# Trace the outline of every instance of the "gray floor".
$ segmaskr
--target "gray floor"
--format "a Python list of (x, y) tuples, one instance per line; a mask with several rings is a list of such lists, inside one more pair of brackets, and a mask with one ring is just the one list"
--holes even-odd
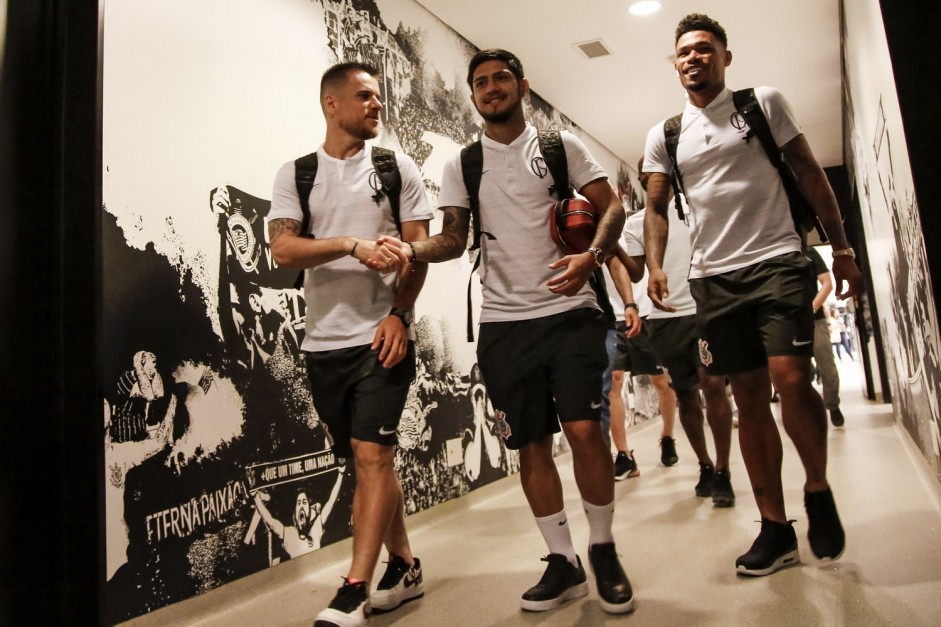
[[(760, 526), (737, 444), (733, 447), (732, 480), (739, 499), (733, 510), (714, 510), (710, 501), (693, 496), (699, 466), (678, 431), (679, 465), (667, 469), (658, 465), (659, 420), (629, 431), (630, 445), (639, 461), (642, 476), (616, 484), (615, 538), (636, 594), (636, 610), (632, 615), (613, 617), (600, 610), (595, 592), (549, 613), (522, 613), (518, 596), (540, 577), (546, 550), (515, 477), (504, 479), (467, 496), (408, 518), (413, 548), (424, 564), (426, 597), (370, 620), (372, 626), (605, 625), (619, 623), (639, 625), (941, 625), (941, 490), (905, 432), (894, 423), (890, 407), (862, 400), (856, 364), (842, 364), (845, 429), (831, 430), (829, 476), (847, 532), (848, 550), (838, 562), (822, 563), (814, 559), (806, 541), (806, 520), (802, 505), (803, 473), (796, 453), (785, 438), (784, 480), (789, 517), (795, 517), (803, 565), (764, 578), (742, 579), (734, 574), (734, 559), (748, 548)], [(343, 542), (129, 622), (125, 625), (286, 626), (311, 625), (313, 616), (330, 601), (349, 562), (350, 541)], [(572, 477), (570, 456), (558, 458), (574, 539), (584, 558), (587, 527)]]

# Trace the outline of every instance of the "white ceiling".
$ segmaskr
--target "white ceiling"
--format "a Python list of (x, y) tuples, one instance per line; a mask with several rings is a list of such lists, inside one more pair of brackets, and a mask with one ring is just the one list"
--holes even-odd
[[(727, 85), (734, 89), (762, 85), (777, 87), (789, 100), (819, 162), (824, 167), (843, 164), (842, 147), (839, 0), (661, 0), (662, 10), (650, 16), (636, 17), (627, 12), (634, 0), (476, 0), (467, 3), (450, 0), (417, 0), (423, 6), (479, 48), (503, 47), (520, 57), (533, 90), (633, 167), (642, 153), (648, 128), (683, 109), (685, 96), (671, 64), (676, 23), (689, 12), (702, 12), (719, 21), (727, 31), (733, 61), (726, 74)], [(574, 44), (600, 38), (612, 55), (589, 60)]]

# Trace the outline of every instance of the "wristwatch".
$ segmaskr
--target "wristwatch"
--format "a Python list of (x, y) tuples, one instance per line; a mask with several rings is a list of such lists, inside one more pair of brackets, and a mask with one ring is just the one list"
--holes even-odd
[(625, 309), (630, 308), (632, 308), (639, 311), (639, 307), (637, 303), (636, 302), (633, 302), (629, 303), (625, 303), (624, 305)]
[(407, 328), (409, 328), (412, 322), (412, 312), (408, 309), (393, 307), (388, 315), (395, 316), (399, 317), (402, 321), (403, 325)]
[(848, 257), (851, 259), (855, 259), (855, 253), (854, 249), (850, 247), (845, 249), (837, 250), (832, 250), (831, 254), (833, 258), (834, 257)]
[(602, 249), (596, 247), (592, 247), (588, 248), (586, 252), (591, 253), (595, 258), (595, 262), (598, 267), (604, 266), (605, 254)]

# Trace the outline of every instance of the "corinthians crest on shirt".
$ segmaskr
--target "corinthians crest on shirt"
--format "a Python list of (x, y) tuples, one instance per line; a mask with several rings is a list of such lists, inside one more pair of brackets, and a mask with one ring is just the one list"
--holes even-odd
[(700, 360), (704, 366), (710, 366), (713, 362), (713, 357), (709, 349), (707, 340), (699, 339), (699, 350)]

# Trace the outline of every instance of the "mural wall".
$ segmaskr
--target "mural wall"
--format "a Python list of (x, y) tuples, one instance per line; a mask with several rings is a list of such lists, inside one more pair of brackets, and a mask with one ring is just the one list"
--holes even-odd
[(844, 64), (846, 72), (846, 115), (849, 122), (847, 165), (854, 178), (859, 197), (872, 267), (874, 294), (880, 314), (895, 414), (920, 448), (936, 476), (941, 477), (941, 441), (939, 399), (941, 392), (941, 349), (936, 305), (925, 250), (925, 240), (920, 220), (919, 200), (915, 195), (902, 121), (878, 0), (844, 2)]
[[(296, 273), (278, 268), (271, 259), (266, 223), (274, 174), (282, 163), (316, 149), (326, 129), (318, 105), (319, 75), (337, 60), (366, 60), (383, 68), (384, 130), (377, 143), (407, 152), (421, 168), (430, 200), (435, 207), (443, 164), (481, 130), (464, 77), (473, 47), (411, 0), (109, 0), (104, 14), (102, 239), (104, 307), (99, 360), (104, 397), (107, 564), (106, 616), (113, 623), (181, 600), (349, 536), (353, 481), (351, 469), (329, 452), (321, 421), (314, 411), (299, 348), (307, 308), (301, 293), (292, 288)], [(517, 471), (518, 461), (493, 432), (490, 406), (475, 361), (474, 346), (465, 342), (465, 297), (470, 267), (467, 257), (432, 267), (417, 306), (418, 372), (400, 428), (396, 465), (402, 479), (409, 515)], [(541, 124), (579, 129), (536, 95), (528, 105), (532, 118)], [(587, 136), (583, 138), (616, 183), (627, 184), (627, 167)], [(440, 216), (431, 226), (432, 234), (440, 230)]]

